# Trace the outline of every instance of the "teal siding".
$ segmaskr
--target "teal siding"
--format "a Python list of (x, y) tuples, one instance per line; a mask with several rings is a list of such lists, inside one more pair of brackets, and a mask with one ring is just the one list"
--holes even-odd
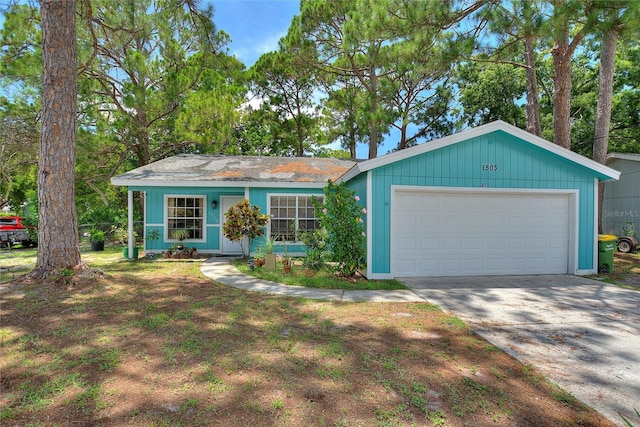
[[(219, 188), (197, 187), (190, 188), (172, 187), (154, 187), (150, 188), (138, 187), (131, 187), (128, 189), (138, 192), (145, 192), (145, 207), (146, 211), (145, 232), (156, 228), (160, 233), (160, 239), (146, 244), (146, 248), (157, 252), (168, 249), (174, 242), (169, 241), (164, 237), (165, 225), (165, 195), (183, 195), (204, 196), (206, 200), (206, 242), (188, 242), (189, 246), (196, 247), (199, 251), (216, 252), (220, 250), (222, 216), (220, 198), (225, 195), (244, 196), (244, 189), (232, 188)], [(323, 195), (323, 189), (293, 188), (251, 188), (249, 192), (249, 197), (252, 204), (259, 206), (262, 212), (268, 213), (267, 194), (292, 194), (305, 195), (314, 194)], [(286, 245), (286, 251), (291, 254), (300, 254), (304, 252), (304, 245)], [(262, 239), (257, 239), (252, 246), (253, 251), (262, 243)], [(278, 245), (275, 252), (284, 253), (284, 245)], [(219, 201), (216, 209), (211, 208), (211, 200)]]
[(373, 251), (369, 272), (381, 274), (390, 273), (390, 209), (391, 185), (437, 186), (471, 188), (529, 189), (575, 189), (579, 191), (578, 204), (578, 270), (588, 270), (593, 268), (594, 226), (594, 173), (586, 168), (506, 133), (498, 131), (379, 167), (370, 171), (372, 183), (371, 203), (373, 223), (371, 240)]
[[(244, 195), (244, 190), (235, 188), (218, 188), (196, 187), (191, 188), (169, 187), (154, 187), (150, 188), (138, 187), (130, 187), (131, 191), (145, 191), (145, 209), (146, 213), (145, 224), (145, 234), (152, 229), (160, 231), (160, 239), (153, 242), (145, 242), (145, 250), (162, 251), (167, 250), (174, 242), (165, 238), (165, 195), (183, 195), (202, 196), (206, 198), (205, 233), (206, 238), (204, 242), (188, 242), (189, 246), (205, 252), (215, 252), (220, 250), (221, 220), (220, 197), (226, 195)], [(216, 209), (210, 208), (213, 200), (219, 201)]]
[[(276, 194), (314, 195), (323, 195), (323, 189), (295, 188), (251, 188), (249, 191), (249, 197), (252, 204), (259, 206), (261, 212), (269, 214), (268, 196)], [(286, 251), (289, 255), (299, 255), (304, 253), (305, 245), (301, 245), (287, 244), (286, 246), (279, 242), (274, 249), (274, 253), (282, 254)], [(251, 251), (257, 250), (258, 246), (265, 243), (263, 239), (256, 239), (252, 246)]]

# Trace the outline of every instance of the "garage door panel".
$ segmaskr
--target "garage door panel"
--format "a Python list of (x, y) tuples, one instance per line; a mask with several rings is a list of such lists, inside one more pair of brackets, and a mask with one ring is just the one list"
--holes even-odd
[(474, 271), (482, 269), (483, 265), (483, 260), (480, 258), (466, 258), (464, 264), (464, 270), (467, 271)]
[(512, 272), (516, 272), (515, 274), (520, 271), (524, 271), (526, 269), (527, 261), (525, 257), (512, 257), (514, 258), (509, 258), (507, 261), (507, 270)]
[(545, 237), (531, 237), (529, 238), (528, 239), (528, 244), (527, 246), (529, 250), (535, 250), (544, 249), (547, 247), (547, 243), (548, 239)]
[(489, 271), (500, 271), (504, 270), (505, 266), (505, 264), (504, 259), (498, 258), (487, 258), (486, 261), (486, 266)]
[(448, 274), (443, 274), (446, 275), (451, 275), (451, 273), (453, 273), (457, 271), (461, 271), (463, 269), (461, 260), (453, 259), (444, 259), (446, 260), (441, 260), (440, 265), (441, 268), (444, 273), (450, 273)]
[(392, 235), (392, 274), (396, 276), (499, 274), (543, 274), (566, 273), (568, 269), (569, 239), (569, 198), (568, 194), (514, 193), (444, 193), (414, 190), (396, 190), (392, 209), (394, 220)]
[(479, 237), (470, 237), (464, 239), (464, 248), (468, 250), (482, 250), (484, 243), (484, 239)]
[(490, 231), (494, 231), (495, 232), (504, 228), (506, 224), (506, 220), (503, 216), (499, 216), (495, 215), (493, 216), (485, 217), (485, 220), (484, 227), (490, 229)]
[(507, 239), (507, 243), (506, 247), (511, 251), (516, 250), (521, 250), (525, 249), (525, 244), (524, 240), (520, 237), (508, 237)]
[(448, 239), (443, 239), (440, 243), (440, 248), (444, 250), (458, 250), (462, 249), (463, 245), (462, 239), (458, 238), (452, 238)]
[(532, 227), (543, 227), (546, 225), (548, 225), (553, 222), (553, 218), (546, 218), (541, 216), (539, 217), (529, 217), (527, 222), (527, 226)]
[(532, 269), (546, 269), (547, 265), (547, 259), (539, 257), (532, 257), (527, 260), (527, 268)]
[(464, 217), (463, 218), (463, 223), (462, 223), (465, 228), (465, 229), (472, 230), (481, 228), (483, 225), (483, 218), (475, 216), (466, 216)]
[(550, 271), (555, 274), (565, 274), (566, 272), (566, 264), (563, 260), (559, 259), (555, 259), (557, 260), (551, 260), (551, 261), (547, 263), (547, 265)]
[(435, 259), (431, 259), (429, 260), (423, 260), (421, 261), (419, 266), (423, 271), (436, 270), (439, 268), (438, 261)]
[(458, 198), (452, 197), (443, 197), (442, 202), (437, 205), (442, 209), (447, 210), (461, 210), (465, 208), (465, 201)]

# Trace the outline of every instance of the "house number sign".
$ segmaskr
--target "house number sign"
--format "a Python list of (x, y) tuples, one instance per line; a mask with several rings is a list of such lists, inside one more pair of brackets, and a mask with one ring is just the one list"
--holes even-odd
[(482, 167), (482, 171), (497, 171), (498, 169), (498, 165), (496, 164), (482, 164), (481, 169)]

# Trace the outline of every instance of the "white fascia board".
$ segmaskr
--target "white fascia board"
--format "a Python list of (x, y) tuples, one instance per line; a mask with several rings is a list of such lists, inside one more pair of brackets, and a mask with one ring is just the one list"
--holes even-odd
[(363, 171), (364, 170), (360, 169), (359, 164), (357, 164), (350, 169), (344, 174), (335, 181), (338, 183), (343, 182), (347, 182), (362, 173)]
[(311, 182), (262, 182), (240, 181), (163, 181), (141, 180), (116, 179), (111, 178), (111, 184), (116, 186), (137, 187), (179, 187), (183, 188), (204, 187), (218, 188), (223, 187), (254, 188), (324, 188), (327, 183)]
[(499, 120), (478, 127), (428, 142), (406, 149), (387, 154), (380, 157), (364, 161), (357, 164), (340, 178), (340, 181), (348, 181), (363, 172), (425, 153), (443, 148), (460, 142), (478, 137), (496, 131), (502, 131), (532, 144), (603, 175), (613, 180), (619, 180), (620, 172), (559, 146), (503, 121)]

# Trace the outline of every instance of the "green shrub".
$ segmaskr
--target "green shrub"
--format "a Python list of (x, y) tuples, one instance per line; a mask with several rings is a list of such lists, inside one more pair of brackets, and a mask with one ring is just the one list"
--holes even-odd
[(353, 276), (359, 270), (363, 269), (366, 264), (366, 251), (365, 246), (366, 238), (362, 216), (367, 214), (366, 209), (358, 206), (359, 197), (342, 182), (336, 185), (330, 181), (324, 189), (324, 205), (315, 201), (316, 215), (320, 220), (320, 224), (327, 231), (327, 242), (330, 250), (331, 260), (336, 263), (338, 272), (345, 276)]

